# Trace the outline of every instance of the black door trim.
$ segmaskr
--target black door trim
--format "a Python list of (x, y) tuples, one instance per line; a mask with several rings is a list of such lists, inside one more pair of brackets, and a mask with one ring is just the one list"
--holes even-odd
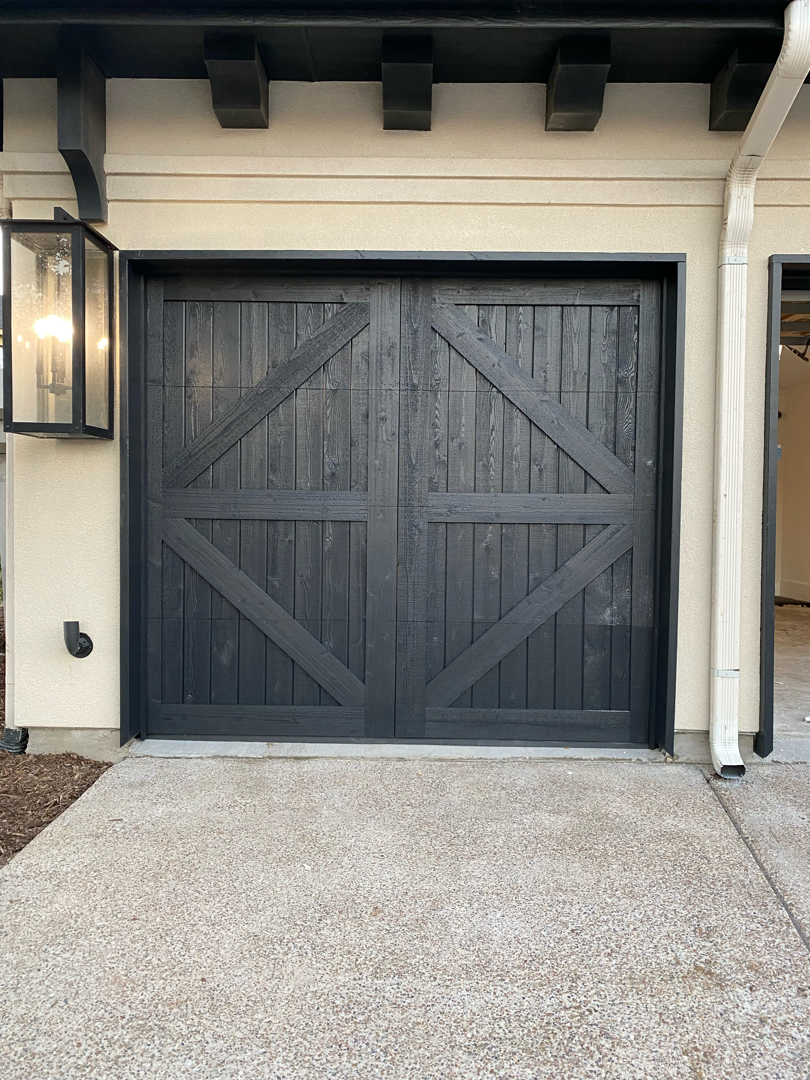
[[(673, 752), (678, 615), (686, 254), (605, 253), (276, 251), (213, 251), (127, 250), (119, 254), (121, 329), (120, 429), (121, 470), (121, 743), (141, 734), (146, 724), (145, 519), (145, 458), (143, 401), (145, 394), (145, 282), (149, 275), (220, 269), (312, 273), (425, 275), (429, 274), (517, 274), (547, 278), (575, 275), (609, 277), (642, 276), (663, 282), (663, 318), (660, 459), (656, 600), (656, 676), (653, 690), (649, 744)], [(404, 740), (430, 743), (438, 740)], [(392, 741), (347, 739), (342, 741)]]
[(782, 292), (784, 288), (810, 288), (810, 255), (772, 255), (769, 261), (769, 278), (764, 433), (761, 583), (760, 690), (759, 730), (754, 740), (754, 750), (762, 758), (772, 753), (774, 740), (774, 687), (776, 531), (780, 329)]

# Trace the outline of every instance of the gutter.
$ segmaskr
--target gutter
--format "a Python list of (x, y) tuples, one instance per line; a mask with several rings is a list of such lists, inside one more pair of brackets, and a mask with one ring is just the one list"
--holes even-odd
[(748, 247), (754, 219), (754, 193), (758, 172), (810, 70), (810, 0), (793, 0), (786, 9), (782, 50), (731, 162), (725, 188), (724, 217), (719, 246), (717, 368), (712, 613), (710, 675), (710, 742), (713, 765), (721, 777), (743, 776), (746, 770), (739, 752), (739, 702), (745, 370)]

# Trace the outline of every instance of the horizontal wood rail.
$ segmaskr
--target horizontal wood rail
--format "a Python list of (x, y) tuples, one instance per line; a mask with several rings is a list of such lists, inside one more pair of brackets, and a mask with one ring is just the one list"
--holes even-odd
[[(429, 495), (426, 516), (428, 521), (438, 523), (462, 522), (504, 524), (630, 524), (635, 509), (631, 495), (502, 493), (434, 493)], [(252, 490), (212, 491), (204, 489), (186, 490), (164, 493), (161, 508), (164, 516), (170, 518), (209, 519), (319, 521), (366, 521), (368, 517), (368, 498), (365, 492), (328, 491), (292, 491)]]
[(429, 708), (426, 713), (425, 736), (431, 739), (452, 740), (509, 741), (523, 744), (534, 742), (557, 742), (567, 745), (620, 745), (632, 742), (631, 733), (631, 713), (627, 711), (568, 710), (563, 709)]
[(454, 493), (452, 494), (429, 494), (427, 516), (430, 522), (464, 522), (506, 524), (558, 523), (563, 524), (630, 524), (633, 516), (633, 497), (629, 495), (573, 494)]
[(162, 511), (166, 518), (318, 521), (365, 521), (367, 517), (367, 495), (363, 492), (329, 491), (294, 491), (251, 490), (217, 491), (201, 489), (188, 489), (163, 494)]
[(308, 737), (358, 737), (364, 734), (364, 712), (362, 708), (328, 706), (305, 706), (178, 704), (154, 704), (150, 707), (149, 726), (150, 732), (160, 735), (187, 735), (190, 731), (201, 737), (220, 734), (229, 724), (238, 724), (239, 735), (244, 738), (283, 738), (291, 740), (301, 739), (302, 728)]
[(428, 722), (494, 723), (498, 722), (516, 724), (558, 723), (563, 721), (573, 727), (585, 726), (594, 723), (601, 723), (608, 729), (624, 725), (629, 721), (630, 715), (629, 711), (613, 710), (582, 710), (514, 708), (428, 708), (426, 714)]

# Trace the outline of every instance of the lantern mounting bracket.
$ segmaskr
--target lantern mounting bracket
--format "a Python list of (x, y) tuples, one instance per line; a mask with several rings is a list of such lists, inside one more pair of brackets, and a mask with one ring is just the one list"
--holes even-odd
[(106, 223), (108, 214), (104, 162), (106, 147), (106, 79), (85, 49), (83, 32), (80, 28), (68, 26), (62, 28), (58, 51), (57, 80), (57, 146), (69, 169), (74, 183), (80, 219)]

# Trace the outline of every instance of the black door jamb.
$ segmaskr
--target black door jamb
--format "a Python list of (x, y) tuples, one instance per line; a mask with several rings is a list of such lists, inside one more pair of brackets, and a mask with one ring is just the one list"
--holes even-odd
[(773, 751), (774, 733), (774, 659), (775, 637), (774, 617), (775, 599), (777, 483), (780, 333), (782, 290), (789, 288), (810, 288), (810, 255), (772, 255), (769, 261), (769, 281), (765, 403), (761, 584), (760, 681), (760, 704), (759, 729), (754, 742), (755, 752), (763, 758)]

